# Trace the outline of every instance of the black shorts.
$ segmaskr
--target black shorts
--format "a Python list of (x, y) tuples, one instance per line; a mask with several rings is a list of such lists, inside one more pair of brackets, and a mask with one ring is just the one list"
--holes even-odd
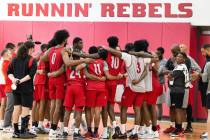
[(33, 93), (23, 93), (15, 92), (14, 94), (13, 92), (14, 98), (14, 105), (20, 105), (24, 107), (32, 108), (33, 102)]
[(209, 109), (210, 109), (210, 93), (206, 95), (206, 108)]
[(201, 95), (202, 107), (206, 107), (206, 102), (207, 104), (206, 100), (207, 98), (206, 91), (204, 92), (200, 92)]
[(181, 109), (183, 108), (184, 97), (185, 93), (175, 93), (171, 92), (170, 94), (171, 102), (171, 106), (175, 106), (173, 107)]

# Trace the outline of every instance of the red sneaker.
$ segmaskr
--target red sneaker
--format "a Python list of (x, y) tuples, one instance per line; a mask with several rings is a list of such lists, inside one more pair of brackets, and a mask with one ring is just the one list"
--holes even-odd
[(183, 131), (182, 130), (180, 131), (176, 129), (174, 131), (170, 133), (170, 136), (173, 137), (183, 137), (184, 135)]
[(90, 132), (86, 132), (88, 133), (85, 133), (84, 137), (85, 135), (85, 138), (92, 138), (92, 133)]
[(170, 126), (170, 127), (164, 130), (163, 133), (169, 134), (170, 133), (174, 131), (176, 129), (174, 127)]
[(160, 125), (159, 124), (155, 127), (157, 127), (157, 131), (160, 131)]

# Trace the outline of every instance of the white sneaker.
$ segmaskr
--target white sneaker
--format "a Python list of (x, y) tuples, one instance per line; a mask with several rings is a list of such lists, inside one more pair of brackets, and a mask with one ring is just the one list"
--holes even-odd
[(145, 133), (144, 135), (140, 135), (139, 138), (142, 139), (153, 139), (154, 137), (155, 136), (151, 133)]
[(14, 131), (12, 126), (7, 126), (9, 127), (4, 127), (3, 129), (3, 133), (13, 133), (13, 131)]
[(63, 137), (63, 130), (59, 128), (57, 128), (57, 136), (61, 137), (62, 135)]
[(208, 139), (208, 132), (205, 132), (201, 134), (200, 138), (203, 139)]
[(33, 134), (37, 135), (38, 130), (39, 131), (38, 127), (32, 126), (31, 130), (29, 132)]
[(153, 138), (159, 138), (159, 132), (157, 131), (152, 131), (153, 135)]
[(146, 133), (145, 129), (140, 129), (138, 133), (140, 135), (144, 135)]
[(104, 129), (102, 135), (101, 134), (101, 139), (109, 139), (109, 137), (108, 130), (106, 129)]
[(58, 137), (57, 136), (57, 131), (52, 129), (50, 129), (49, 133), (49, 137), (54, 138)]

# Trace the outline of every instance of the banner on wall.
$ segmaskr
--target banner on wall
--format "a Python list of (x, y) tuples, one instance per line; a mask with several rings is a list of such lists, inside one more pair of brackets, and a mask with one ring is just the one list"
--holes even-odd
[(207, 16), (210, 12), (209, 4), (210, 6), (210, 0), (202, 0), (202, 2), (198, 0), (134, 0), (75, 0), (23, 0), (2, 0), (0, 3), (0, 20), (15, 21), (57, 21), (94, 22), (187, 22), (193, 25), (202, 26), (210, 26), (210, 18)]

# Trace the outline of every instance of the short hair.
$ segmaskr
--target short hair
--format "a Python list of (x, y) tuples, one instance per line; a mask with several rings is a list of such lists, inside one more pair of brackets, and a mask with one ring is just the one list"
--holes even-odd
[(7, 43), (5, 48), (8, 49), (14, 49), (15, 47), (16, 46), (12, 43)]
[(25, 43), (23, 42), (18, 42), (17, 46), (20, 47)]
[(182, 52), (180, 52), (176, 55), (181, 54), (184, 58), (186, 61), (188, 57), (187, 57), (186, 53)]
[(148, 52), (148, 50), (149, 42), (147, 40), (143, 39), (144, 40), (138, 40), (134, 42), (134, 49), (136, 52), (145, 51), (143, 52)]
[(83, 40), (81, 39), (83, 38), (77, 37), (75, 37), (73, 40), (73, 45), (78, 43)]
[(98, 53), (98, 48), (95, 46), (91, 46), (88, 51), (90, 55), (91, 54)]
[(55, 39), (57, 44), (62, 44), (69, 36), (69, 32), (66, 30), (59, 30), (57, 31), (56, 31), (53, 38)]
[(55, 39), (53, 37), (48, 43), (48, 48), (54, 47), (58, 45)]
[(8, 49), (4, 49), (1, 53), (1, 57), (3, 57), (5, 53), (9, 52), (8, 51)]
[(107, 41), (109, 45), (109, 47), (114, 48), (115, 49), (118, 45), (119, 41), (118, 37), (114, 36), (110, 36), (107, 40)]
[(48, 44), (42, 44), (41, 47), (40, 47), (42, 52), (46, 49), (48, 49)]
[(164, 54), (165, 51), (163, 47), (158, 47), (157, 50), (158, 51), (162, 54)]
[(26, 41), (24, 44), (24, 46), (28, 49), (34, 48), (35, 46), (35, 44), (31, 41)]
[(127, 43), (125, 46), (125, 51), (128, 52), (134, 50), (134, 46), (133, 43)]
[(210, 44), (204, 44), (203, 48), (205, 49), (210, 48)]

